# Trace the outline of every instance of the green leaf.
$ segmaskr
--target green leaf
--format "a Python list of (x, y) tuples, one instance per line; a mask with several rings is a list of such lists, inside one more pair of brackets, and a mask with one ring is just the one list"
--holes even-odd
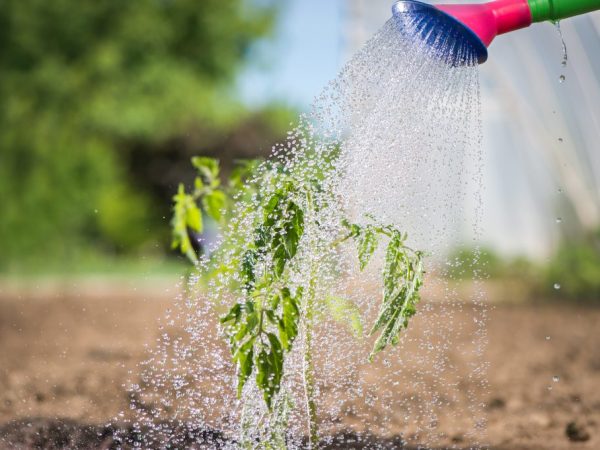
[(199, 211), (192, 197), (186, 193), (183, 184), (180, 184), (177, 193), (173, 198), (173, 216), (171, 220), (172, 236), (172, 249), (179, 249), (181, 253), (186, 255), (193, 263), (197, 262), (197, 256), (194, 251), (188, 233), (188, 227), (200, 232), (202, 231), (202, 220), (197, 215)]
[(284, 204), (280, 201), (271, 214), (270, 218), (277, 218), (273, 225), (273, 231), (271, 232), (272, 240), (271, 246), (273, 250), (273, 259), (275, 272), (277, 277), (281, 276), (284, 270), (286, 263), (296, 255), (300, 241), (304, 231), (304, 216), (303, 212), (294, 202), (290, 201)]
[(288, 198), (290, 191), (290, 185), (278, 191), (271, 196), (266, 203), (263, 213), (263, 223), (256, 228), (254, 244), (258, 251), (266, 253), (270, 250), (272, 256), (273, 270), (274, 275), (279, 278), (283, 275), (287, 262), (296, 255), (301, 238), (304, 232), (304, 213), (298, 205)]
[(235, 336), (236, 341), (243, 341), (247, 335), (252, 335), (258, 326), (260, 322), (259, 312), (252, 311), (252, 312), (247, 313), (246, 321), (243, 327), (238, 332)]
[(274, 325), (278, 325), (278, 320), (276, 315), (274, 311), (272, 310), (265, 310), (265, 314), (269, 322)]
[(266, 203), (264, 209), (264, 226), (268, 227), (272, 227), (280, 218), (281, 212), (278, 208), (283, 197), (283, 192), (280, 190), (273, 194)]
[(379, 315), (371, 329), (368, 335), (373, 335), (388, 323), (391, 321), (395, 312), (400, 311), (404, 298), (403, 300), (402, 292), (400, 292), (391, 300), (385, 296)]
[(241, 274), (243, 278), (243, 284), (248, 290), (251, 289), (255, 282), (255, 265), (257, 264), (258, 256), (255, 250), (250, 249), (245, 252), (242, 257), (241, 268)]
[(194, 200), (188, 199), (191, 200), (186, 203), (186, 225), (191, 229), (197, 232), (202, 232), (203, 228), (202, 217), (201, 211), (193, 201)]
[(299, 243), (304, 231), (304, 213), (298, 205), (291, 201), (287, 205), (286, 218), (282, 225), (284, 235), (284, 239), (283, 243), (285, 247), (288, 260), (291, 259), (296, 255)]
[(224, 324), (233, 320), (237, 323), (239, 321), (242, 311), (242, 305), (238, 303), (237, 304), (233, 306), (227, 314), (221, 318), (220, 317), (220, 321), (223, 325)]
[[(378, 244), (377, 237), (372, 227), (365, 227), (356, 236), (357, 245), (358, 249), (358, 255), (360, 267), (361, 272), (365, 268), (370, 260), (376, 249)], [(355, 232), (353, 229), (353, 235)]]
[(272, 376), (271, 359), (267, 351), (263, 348), (258, 355), (256, 362), (257, 371), (256, 380), (257, 385), (263, 393), (263, 397), (269, 409), (271, 409), (273, 393), (271, 384), (269, 380), (270, 380)]
[(392, 297), (394, 292), (400, 285), (398, 278), (398, 276), (402, 277), (402, 265), (404, 261), (405, 254), (403, 250), (404, 243), (403, 242), (402, 235), (398, 233), (394, 233), (387, 247), (384, 274), (384, 297)]
[(337, 322), (348, 325), (350, 329), (356, 338), (361, 338), (363, 335), (363, 327), (361, 314), (359, 309), (352, 301), (340, 297), (330, 296), (325, 300), (332, 318)]
[(215, 190), (208, 193), (202, 197), (202, 201), (203, 207), (208, 216), (218, 222), (222, 221), (222, 211), (225, 207), (226, 203), (226, 196), (221, 190)]
[(283, 348), (277, 336), (272, 333), (268, 333), (267, 337), (271, 346), (271, 351), (269, 355), (271, 359), (273, 372), (272, 384), (274, 392), (278, 392), (280, 387), (280, 382), (282, 377), (283, 371)]
[(234, 362), (237, 362), (238, 370), (238, 380), (237, 395), (240, 397), (246, 382), (252, 374), (254, 363), (254, 338), (252, 338), (245, 343), (234, 353), (233, 358)]
[(271, 410), (273, 397), (279, 392), (283, 373), (283, 349), (276, 335), (268, 332), (267, 337), (270, 347), (268, 350), (264, 349), (259, 353), (259, 357), (257, 363), (258, 371), (256, 380), (258, 386), (263, 392), (263, 396), (267, 405)]
[(273, 255), (273, 271), (276, 277), (279, 278), (281, 277), (285, 269), (285, 266), (288, 258), (286, 250), (284, 246), (280, 243), (275, 247), (275, 251)]
[(370, 331), (370, 335), (382, 330), (369, 357), (370, 361), (379, 352), (385, 349), (389, 344), (396, 345), (399, 340), (399, 333), (408, 326), (408, 321), (416, 312), (416, 305), (420, 299), (419, 291), (423, 281), (423, 273), (422, 254), (411, 250), (403, 244), (406, 236), (396, 230), (392, 230), (392, 235), (386, 251), (386, 263), (383, 276), (384, 280), (384, 292), (382, 304), (379, 315)]
[(211, 188), (215, 188), (219, 186), (220, 182), (218, 176), (219, 178), (219, 162), (217, 159), (205, 157), (193, 157), (191, 161), (193, 165), (197, 170), (202, 179), (203, 183)]
[(282, 306), (282, 317), (278, 324), (280, 337), (282, 344), (285, 350), (290, 350), (293, 342), (298, 335), (299, 309), (300, 300), (303, 292), (301, 288), (298, 291), (296, 297), (293, 298), (288, 288), (282, 289), (280, 294)]

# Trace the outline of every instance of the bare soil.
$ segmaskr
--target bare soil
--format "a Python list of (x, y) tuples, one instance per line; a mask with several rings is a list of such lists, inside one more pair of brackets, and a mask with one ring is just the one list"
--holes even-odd
[[(116, 283), (100, 280), (84, 282), (66, 282), (61, 285), (0, 286), (0, 448), (115, 448), (131, 446), (142, 439), (132, 431), (109, 424), (122, 411), (127, 411), (130, 399), (125, 385), (139, 362), (146, 358), (146, 344), (152, 345), (159, 334), (157, 320), (171, 304), (177, 292), (174, 281)], [(485, 357), (490, 363), (488, 375), (490, 386), (485, 393), (487, 429), (484, 440), (494, 449), (582, 449), (600, 449), (600, 310), (569, 305), (498, 305), (490, 310), (487, 329), (489, 340)], [(187, 435), (178, 448), (219, 448), (222, 438), (217, 430), (192, 430), (181, 424), (167, 424)], [(455, 425), (441, 419), (437, 426), (446, 439), (445, 448), (468, 448), (473, 445)], [(400, 438), (379, 439), (374, 436), (372, 441), (390, 448), (403, 448)], [(349, 444), (351, 437), (340, 435), (334, 448), (372, 448)], [(397, 395), (408, 395), (407, 387), (399, 386)], [(455, 414), (460, 414), (461, 405), (457, 405)], [(465, 375), (465, 390), (469, 382)]]

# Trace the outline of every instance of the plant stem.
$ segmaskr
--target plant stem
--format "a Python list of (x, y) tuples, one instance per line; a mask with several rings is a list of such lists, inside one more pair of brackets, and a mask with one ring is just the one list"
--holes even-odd
[[(316, 450), (319, 448), (319, 433), (318, 426), (317, 407), (315, 399), (315, 386), (314, 365), (312, 355), (312, 339), (314, 319), (314, 307), (316, 292), (316, 287), (318, 270), (318, 266), (314, 261), (311, 262), (309, 286), (306, 298), (304, 315), (305, 323), (305, 333), (303, 371), (303, 377), (305, 392), (308, 422), (308, 427), (309, 449)], [(314, 207), (311, 193), (307, 191), (307, 199), (308, 211), (311, 216), (314, 211)]]
[(308, 421), (309, 439), (309, 449), (314, 450), (319, 449), (319, 437), (317, 417), (317, 408), (315, 400), (315, 387), (314, 366), (312, 356), (312, 337), (313, 329), (312, 329), (314, 314), (314, 282), (315, 278), (311, 276), (310, 287), (307, 298), (305, 313), (305, 336), (303, 374)]

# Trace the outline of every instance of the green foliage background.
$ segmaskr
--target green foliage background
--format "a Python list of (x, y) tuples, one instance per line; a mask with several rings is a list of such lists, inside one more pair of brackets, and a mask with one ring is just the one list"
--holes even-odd
[[(544, 261), (532, 261), (522, 256), (510, 259), (499, 255), (492, 248), (475, 249), (467, 247), (458, 248), (450, 257), (451, 264), (447, 269), (446, 276), (452, 280), (464, 281), (472, 279), (474, 274), (485, 279), (500, 281), (505, 289), (507, 283), (519, 283), (526, 288), (519, 293), (528, 298), (517, 300), (537, 301), (559, 301), (584, 304), (598, 304), (600, 300), (600, 231), (593, 233), (582, 233), (576, 238), (562, 237), (557, 249)], [(511, 297), (504, 300), (515, 301)]]
[[(242, 0), (81, 0), (4, 0), (0, 2), (0, 202), (2, 206), (0, 271), (21, 270), (29, 265), (73, 264), (90, 254), (123, 254), (150, 251), (162, 252), (168, 244), (169, 199), (181, 179), (190, 180), (194, 172), (188, 168), (189, 154), (223, 154), (229, 159), (251, 153), (277, 139), (290, 119), (290, 112), (275, 105), (257, 113), (244, 109), (231, 93), (236, 75), (242, 67), (252, 43), (270, 32), (276, 12), (274, 4), (251, 5)], [(250, 128), (254, 134), (244, 139)]]
[(555, 299), (573, 301), (581, 303), (600, 303), (600, 231), (574, 242), (565, 241), (560, 247), (545, 269), (544, 276), (544, 285), (549, 295)]

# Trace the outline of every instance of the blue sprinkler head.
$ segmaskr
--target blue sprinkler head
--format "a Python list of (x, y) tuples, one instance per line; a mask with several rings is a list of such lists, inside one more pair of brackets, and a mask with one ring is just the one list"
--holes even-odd
[(415, 24), (418, 36), (444, 60), (455, 66), (464, 65), (468, 63), (460, 53), (468, 45), (474, 53), (474, 58), (480, 63), (486, 62), (488, 55), (487, 48), (480, 38), (468, 27), (455, 18), (432, 5), (414, 0), (399, 0), (392, 6), (393, 16), (402, 21), (409, 19)]

